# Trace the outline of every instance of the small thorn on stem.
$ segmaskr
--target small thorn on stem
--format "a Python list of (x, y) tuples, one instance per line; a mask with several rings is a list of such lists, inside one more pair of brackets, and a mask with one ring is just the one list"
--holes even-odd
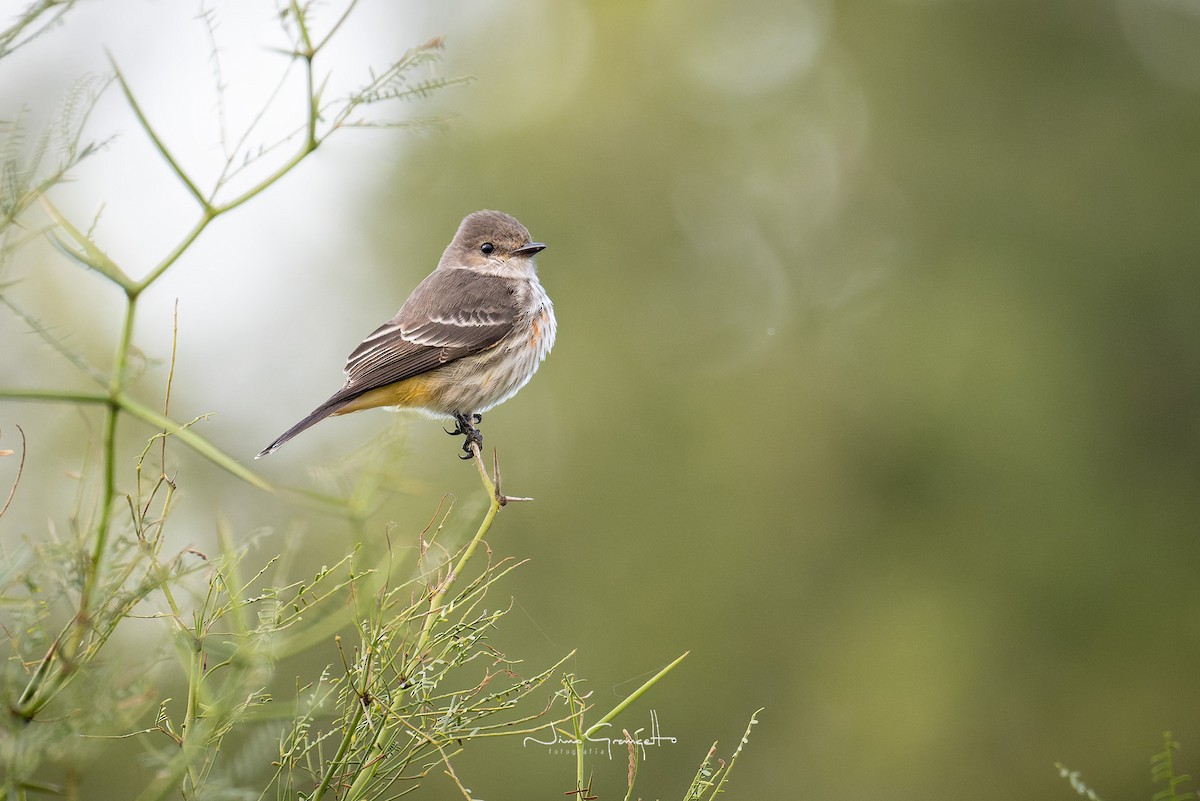
[(482, 460), (479, 443), (470, 442), (471, 452), (485, 486), (492, 495), (498, 506), (503, 507), (512, 501), (532, 501), (534, 498), (505, 496), (501, 489), (501, 475), (497, 451), (493, 448), (493, 476), (489, 476)]

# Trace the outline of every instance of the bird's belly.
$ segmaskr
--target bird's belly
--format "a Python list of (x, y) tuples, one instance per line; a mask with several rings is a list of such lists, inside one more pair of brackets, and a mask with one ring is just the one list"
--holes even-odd
[(486, 352), (451, 363), (438, 371), (453, 374), (453, 380), (449, 382), (443, 410), (449, 413), (483, 413), (512, 397), (530, 380), (552, 347), (556, 332), (555, 321), (547, 299), (524, 331), (513, 335)]
[(357, 397), (332, 414), (341, 415), (369, 408), (388, 407), (423, 409), (432, 410), (440, 391), (441, 382), (433, 371), (371, 390)]

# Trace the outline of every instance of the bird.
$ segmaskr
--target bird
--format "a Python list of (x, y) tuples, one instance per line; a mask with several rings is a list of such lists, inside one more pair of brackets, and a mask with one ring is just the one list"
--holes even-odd
[(429, 416), (453, 419), (457, 426), (447, 434), (463, 436), (464, 459), (473, 458), (472, 445), (481, 449), (483, 438), (477, 427), (484, 413), (510, 398), (530, 380), (554, 344), (557, 328), (553, 305), (538, 279), (535, 258), (547, 245), (532, 240), (527, 228), (512, 216), (496, 210), (481, 210), (465, 216), (434, 270), (418, 284), (393, 318), (378, 327), (355, 348), (345, 363), (345, 385), (261, 451), (255, 458), (269, 455), (297, 435), (324, 419), (378, 406), (417, 410)]

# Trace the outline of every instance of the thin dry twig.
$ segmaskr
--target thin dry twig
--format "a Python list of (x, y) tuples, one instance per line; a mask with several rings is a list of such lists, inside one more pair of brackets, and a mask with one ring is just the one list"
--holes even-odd
[[(18, 464), (17, 473), (14, 479), (6, 500), (2, 508), (0, 508), (0, 518), (6, 513), (14, 498), (23, 473), (26, 458), (27, 446), (26, 437), (21, 427), (18, 424), (16, 427), (21, 437), (20, 459)], [(11, 449), (0, 450), (0, 456), (8, 456), (14, 454)]]

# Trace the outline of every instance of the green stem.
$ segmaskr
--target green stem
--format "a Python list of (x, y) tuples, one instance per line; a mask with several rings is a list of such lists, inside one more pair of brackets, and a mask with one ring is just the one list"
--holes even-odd
[(573, 686), (571, 686), (569, 699), (572, 706), (578, 703), (578, 708), (572, 710), (572, 719), (576, 749), (577, 784), (576, 789), (581, 797), (585, 794), (581, 791), (585, 788), (583, 782), (584, 768), (584, 749), (586, 734), (581, 731), (582, 719), (586, 706), (583, 700), (576, 694)]
[(320, 100), (316, 92), (313, 65), (313, 55), (311, 51), (304, 55), (306, 86), (309, 99), (306, 127), (306, 148), (309, 152), (316, 147), (318, 142), (316, 131)]
[(27, 721), (31, 721), (40, 710), (52, 698), (55, 691), (64, 681), (62, 671), (51, 673), (51, 667), (57, 663), (60, 648), (64, 646), (75, 622), (71, 620), (52, 642), (47, 652), (39, 662), (17, 701), (13, 712)]
[[(112, 510), (116, 495), (116, 432), (120, 409), (118, 399), (123, 390), (126, 375), (129, 349), (131, 344), (136, 308), (136, 294), (127, 293), (127, 304), (124, 322), (114, 359), (109, 388), (110, 395), (105, 424), (103, 447), (103, 479), (101, 509), (97, 527), (97, 535), (80, 603), (81, 624), (85, 623), (90, 611), (91, 595), (98, 580), (102, 560), (111, 526)], [(77, 638), (82, 639), (82, 624)]]
[(127, 101), (143, 129), (147, 134), (160, 154), (167, 162), (172, 170), (202, 207), (208, 211), (211, 207), (209, 202), (166, 147), (149, 122), (133, 94), (121, 71), (110, 53), (108, 57), (122, 91)]
[(92, 595), (99, 580), (102, 560), (111, 527), (112, 511), (116, 494), (115, 479), (116, 445), (116, 432), (120, 409), (113, 401), (106, 410), (103, 440), (103, 480), (101, 506), (97, 523), (97, 533), (80, 599), (76, 634), (66, 655), (69, 659), (83, 640), (85, 631), (90, 625)]
[(189, 633), (191, 641), (192, 657), (189, 663), (189, 677), (185, 715), (182, 734), (187, 770), (193, 791), (199, 791), (199, 786), (195, 763), (189, 751), (196, 751), (202, 744), (196, 740), (201, 735), (198, 731), (200, 685), (203, 679), (204, 654), (202, 644), (202, 636), (201, 623), (198, 615), (195, 630)]
[(354, 713), (344, 728), (343, 738), (335, 755), (324, 775), (321, 782), (312, 795), (309, 801), (318, 801), (325, 796), (336, 774), (340, 771), (346, 756), (358, 731), (365, 708), (364, 703), (358, 702), (355, 706)]
[(206, 204), (204, 212), (194, 226), (168, 254), (140, 281), (136, 282), (130, 291), (135, 296), (141, 293), (153, 283), (174, 264), (193, 243), (205, 229), (208, 225), (220, 212), (211, 206)]
[(214, 464), (255, 487), (267, 491), (272, 491), (273, 487), (267, 481), (243, 466), (203, 437), (190, 430), (187, 426), (179, 423), (137, 402), (124, 394), (114, 400), (124, 411), (142, 420), (157, 429), (171, 435)]
[(34, 389), (30, 390), (18, 389), (6, 389), (0, 388), (0, 398), (22, 401), (62, 402), (82, 404), (107, 404), (111, 402), (111, 398), (107, 395), (102, 394), (67, 391)]
[(686, 651), (666, 666), (627, 697), (604, 716), (584, 732), (585, 739), (605, 725), (609, 723), (629, 706), (637, 700), (666, 675), (683, 661), (691, 652)]
[(301, 8), (297, 0), (291, 0), (290, 4), (304, 47), (303, 55), (310, 57), (314, 54), (314, 50), (311, 38), (306, 21), (306, 11)]
[(314, 55), (322, 49), (330, 41), (357, 6), (359, 0), (351, 0), (336, 22), (331, 27), (319, 43), (312, 47), (312, 51)]
[(82, 586), (74, 631), (66, 646), (63, 658), (69, 660), (73, 658), (82, 644), (91, 626), (92, 602), (109, 536), (116, 492), (116, 436), (120, 407), (117, 398), (122, 390), (127, 363), (128, 351), (131, 340), (136, 303), (135, 296), (129, 294), (125, 317), (114, 360), (109, 386), (109, 394), (103, 432), (101, 505), (96, 526), (96, 536)]
[(81, 592), (75, 630), (67, 645), (64, 657), (71, 660), (83, 642), (90, 627), (92, 597), (98, 584), (102, 561), (111, 528), (112, 511), (116, 495), (116, 435), (120, 409), (117, 399), (123, 390), (136, 310), (136, 294), (127, 291), (127, 303), (124, 321), (111, 372), (102, 446), (102, 472), (101, 505), (97, 522), (96, 536)]
[[(414, 662), (419, 660), (420, 656), (428, 645), (432, 635), (432, 631), (441, 613), (445, 596), (456, 579), (460, 576), (490, 527), (500, 508), (500, 502), (493, 496), (491, 504), (475, 535), (450, 573), (430, 601), (430, 613), (426, 617), (414, 651)], [(416, 664), (406, 666), (406, 675), (414, 668)]]
[(85, 234), (77, 229), (70, 221), (49, 199), (46, 195), (41, 195), (39, 199), (43, 208), (54, 223), (62, 229), (83, 252), (73, 250), (53, 232), (49, 235), (52, 242), (68, 256), (105, 277), (127, 291), (135, 284), (114, 261)]
[(213, 216), (225, 213), (243, 204), (256, 196), (268, 188), (293, 169), (306, 157), (321, 144), (322, 137), (306, 142), (296, 154), (279, 168), (257, 185), (248, 190), (243, 194), (225, 203), (216, 206), (213, 211)]
[[(21, 401), (63, 402), (79, 404), (114, 405), (123, 411), (174, 437), (214, 464), (259, 489), (275, 492), (275, 487), (189, 428), (125, 395), (114, 398), (103, 394), (67, 391), (36, 389), (0, 389), (0, 398)], [(296, 490), (291, 492), (308, 507), (334, 513), (343, 513), (346, 505), (341, 499), (323, 496), (317, 493)]]

